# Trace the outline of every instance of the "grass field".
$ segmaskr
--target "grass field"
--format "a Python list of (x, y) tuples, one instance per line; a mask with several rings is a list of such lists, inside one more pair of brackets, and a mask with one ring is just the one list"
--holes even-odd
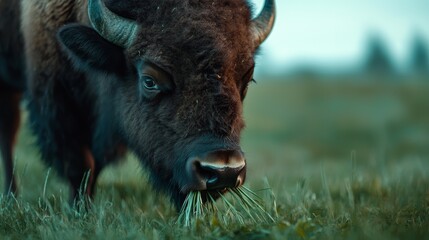
[(98, 182), (97, 193), (91, 209), (72, 208), (67, 204), (68, 186), (42, 163), (33, 144), (34, 140), (24, 123), (16, 151), (16, 173), (19, 179), (20, 195), (15, 198), (6, 198), (0, 194), (0, 239), (184, 239), (405, 239), (429, 239), (429, 82), (417, 81), (365, 81), (292, 79), (288, 81), (262, 81), (252, 86), (245, 101), (245, 115), (247, 127), (243, 135), (242, 144), (248, 160), (247, 185), (260, 195), (267, 210), (275, 219), (274, 223), (245, 224), (232, 221), (225, 223), (213, 217), (194, 222), (189, 228), (176, 223), (177, 213), (166, 199), (152, 190), (144, 172), (131, 154), (123, 163), (113, 165), (103, 172)]

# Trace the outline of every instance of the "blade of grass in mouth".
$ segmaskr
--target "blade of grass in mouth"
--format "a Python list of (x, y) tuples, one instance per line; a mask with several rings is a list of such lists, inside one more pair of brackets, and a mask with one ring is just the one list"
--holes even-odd
[[(246, 187), (243, 186), (238, 188), (232, 188), (228, 190), (233, 201), (230, 200), (220, 192), (217, 192), (216, 195), (219, 195), (219, 199), (223, 204), (225, 208), (220, 209), (216, 205), (216, 200), (209, 192), (203, 193), (199, 191), (190, 192), (183, 203), (177, 222), (186, 226), (190, 226), (195, 219), (201, 219), (208, 216), (208, 214), (215, 216), (214, 214), (222, 219), (224, 224), (226, 224), (232, 220), (244, 225), (247, 221), (245, 215), (251, 223), (275, 222), (274, 218), (264, 209), (262, 202), (262, 198), (258, 196), (255, 192)], [(205, 197), (206, 201), (204, 204), (202, 194), (206, 194)], [(234, 204), (238, 205), (242, 211), (238, 210), (234, 205)]]

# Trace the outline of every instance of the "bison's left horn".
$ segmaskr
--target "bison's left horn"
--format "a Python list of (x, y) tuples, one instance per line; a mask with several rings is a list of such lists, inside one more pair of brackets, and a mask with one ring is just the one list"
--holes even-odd
[(268, 36), (271, 32), (273, 27), (276, 13), (275, 0), (265, 0), (264, 6), (261, 12), (256, 18), (252, 20), (251, 30), (253, 35), (254, 42), (256, 47), (260, 45)]
[(130, 46), (134, 39), (136, 35), (138, 28), (137, 23), (129, 19), (127, 19), (116, 14), (109, 10), (101, 0), (89, 0), (88, 5), (88, 16), (91, 23), (94, 29), (102, 36), (109, 41), (117, 45), (125, 48)]

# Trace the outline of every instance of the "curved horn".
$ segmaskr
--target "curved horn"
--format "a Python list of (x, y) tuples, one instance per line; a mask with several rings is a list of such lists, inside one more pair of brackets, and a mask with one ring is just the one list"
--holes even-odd
[(255, 46), (259, 46), (268, 36), (271, 32), (273, 27), (274, 22), (276, 13), (275, 0), (265, 0), (264, 6), (261, 12), (256, 18), (252, 20), (251, 30), (253, 35)]
[(131, 20), (127, 19), (115, 14), (107, 8), (101, 0), (89, 0), (88, 5), (88, 16), (92, 26), (99, 34), (109, 41), (117, 45), (125, 48), (130, 46), (134, 39), (136, 35), (138, 28), (137, 23)]

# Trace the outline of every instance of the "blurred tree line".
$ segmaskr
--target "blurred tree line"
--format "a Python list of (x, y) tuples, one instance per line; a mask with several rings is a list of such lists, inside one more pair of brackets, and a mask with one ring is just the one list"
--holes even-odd
[[(396, 73), (396, 68), (392, 61), (387, 48), (385, 44), (382, 39), (378, 36), (371, 36), (368, 42), (368, 51), (367, 55), (366, 62), (363, 69), (366, 73), (379, 76), (380, 75), (392, 75)], [(428, 49), (426, 43), (423, 38), (419, 35), (415, 35), (410, 48), (409, 64), (408, 69), (408, 73), (414, 75), (425, 76), (429, 74), (429, 56)]]

